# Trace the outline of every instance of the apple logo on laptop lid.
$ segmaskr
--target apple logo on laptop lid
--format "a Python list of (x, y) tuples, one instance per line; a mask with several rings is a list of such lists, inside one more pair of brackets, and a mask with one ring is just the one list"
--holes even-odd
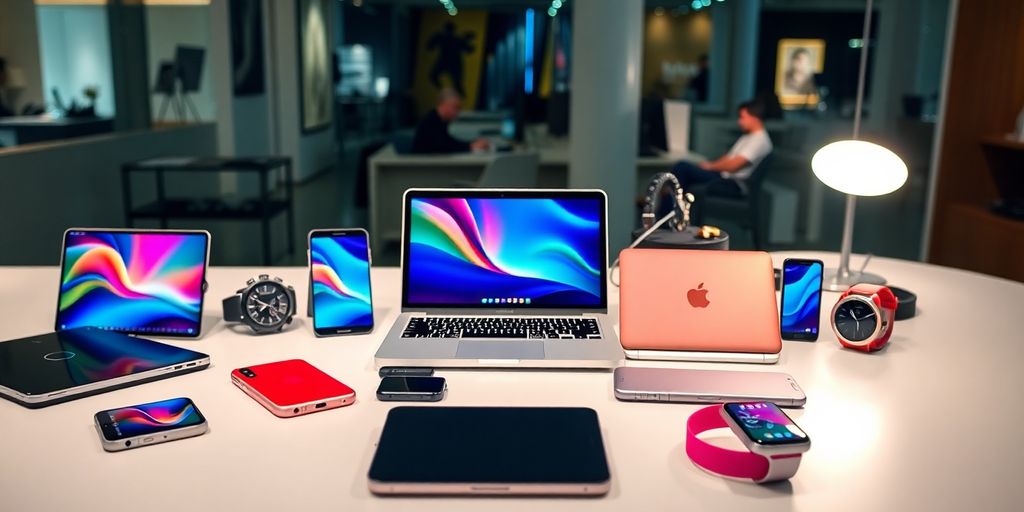
[(688, 301), (691, 306), (695, 308), (706, 308), (710, 303), (707, 297), (709, 290), (703, 288), (704, 284), (702, 281), (697, 288), (689, 290), (686, 295)]

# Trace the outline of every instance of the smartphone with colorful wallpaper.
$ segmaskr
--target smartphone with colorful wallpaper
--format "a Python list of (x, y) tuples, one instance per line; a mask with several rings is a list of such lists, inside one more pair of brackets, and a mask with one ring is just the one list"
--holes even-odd
[(235, 369), (231, 374), (231, 379), (234, 384), (277, 417), (292, 417), (342, 407), (354, 403), (356, 395), (354, 390), (304, 360), (294, 359)]
[(95, 414), (94, 419), (103, 447), (107, 451), (119, 451), (202, 435), (208, 431), (207, 421), (190, 398), (175, 398), (161, 401), (101, 411)]
[(798, 259), (786, 259), (783, 264), (780, 321), (781, 337), (785, 340), (814, 341), (818, 339), (823, 273), (823, 264), (820, 260)]
[(374, 326), (372, 296), (370, 278), (370, 254), (368, 246), (368, 233), (361, 229), (334, 229), (330, 230), (314, 230), (309, 233), (309, 259), (311, 300), (310, 305), (315, 335), (319, 337), (366, 333), (372, 331)]

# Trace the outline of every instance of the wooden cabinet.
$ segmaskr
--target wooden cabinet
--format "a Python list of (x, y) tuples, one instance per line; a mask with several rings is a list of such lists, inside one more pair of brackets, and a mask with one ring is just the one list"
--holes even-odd
[[(949, 59), (950, 66), (932, 217), (928, 260), (933, 263), (963, 268), (1024, 281), (1024, 223), (991, 213), (991, 203), (1002, 197), (1007, 183), (997, 183), (993, 176), (1014, 179), (1012, 174), (992, 172), (993, 154), (1001, 161), (1024, 145), (1004, 139), (1003, 134), (1013, 131), (1017, 116), (1024, 104), (1024, 3), (1019, 0), (978, 0), (969, 2), (959, 2), (954, 36)], [(1024, 168), (1017, 168), (1018, 172), (1024, 177)]]

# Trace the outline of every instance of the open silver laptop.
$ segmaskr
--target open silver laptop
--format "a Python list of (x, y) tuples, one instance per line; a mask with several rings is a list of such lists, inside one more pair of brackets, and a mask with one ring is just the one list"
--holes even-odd
[(601, 190), (559, 190), (409, 189), (403, 199), (402, 266), (402, 312), (374, 357), (378, 366), (602, 368), (617, 367), (624, 355), (607, 316), (607, 198)]

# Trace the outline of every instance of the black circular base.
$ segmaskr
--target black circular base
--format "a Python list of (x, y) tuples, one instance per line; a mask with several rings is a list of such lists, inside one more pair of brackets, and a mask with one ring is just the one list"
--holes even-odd
[[(688, 249), (729, 250), (729, 236), (727, 232), (721, 231), (720, 236), (710, 239), (704, 239), (697, 236), (699, 228), (691, 226), (680, 232), (672, 230), (659, 229), (638, 245), (639, 248)], [(632, 236), (634, 240), (643, 233), (644, 229), (634, 230)]]

